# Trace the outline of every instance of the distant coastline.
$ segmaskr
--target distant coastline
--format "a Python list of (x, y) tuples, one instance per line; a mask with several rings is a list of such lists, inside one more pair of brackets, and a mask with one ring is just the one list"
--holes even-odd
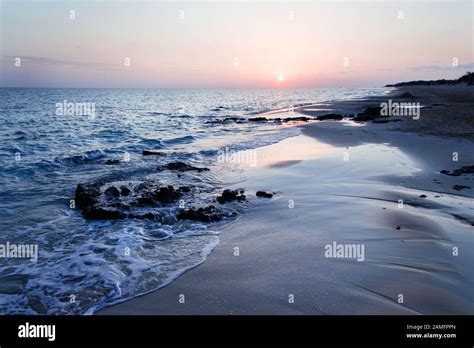
[(438, 80), (421, 80), (402, 82), (394, 84), (388, 84), (384, 87), (395, 87), (416, 86), (420, 86), (443, 85), (451, 85), (466, 84), (470, 86), (474, 85), (474, 72), (467, 72), (461, 77), (457, 79), (451, 80), (442, 79)]

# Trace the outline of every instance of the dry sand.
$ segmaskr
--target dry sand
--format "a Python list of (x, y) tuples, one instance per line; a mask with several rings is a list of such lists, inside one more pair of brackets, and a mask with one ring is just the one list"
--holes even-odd
[[(474, 271), (471, 266), (474, 262), (474, 175), (455, 177), (444, 175), (438, 171), (474, 164), (473, 142), (470, 138), (472, 129), (472, 100), (467, 102), (455, 93), (442, 92), (442, 87), (409, 88), (414, 96), (430, 96), (421, 99), (424, 105), (432, 105), (428, 115), (423, 109), (420, 119), (426, 126), (407, 121), (395, 123), (355, 125), (350, 122), (319, 122), (303, 126), (301, 135), (258, 150), (258, 167), (246, 169), (248, 180), (237, 186), (244, 186), (250, 199), (247, 209), (239, 219), (221, 229), (220, 243), (203, 264), (187, 272), (166, 287), (144, 296), (101, 310), (100, 314), (474, 314)], [(325, 247), (332, 242), (365, 245), (364, 260), (325, 257)], [(377, 102), (377, 98), (336, 104), (333, 109), (357, 112)], [(256, 198), (254, 192), (262, 188), (276, 193), (272, 199)], [(455, 184), (473, 187), (459, 191), (452, 189)], [(459, 153), (459, 162), (452, 161), (452, 152)], [(459, 248), (459, 256), (453, 255), (453, 248)], [(180, 295), (184, 295), (185, 303), (179, 303)], [(448, 125), (455, 117), (456, 125)], [(432, 106), (446, 103), (451, 106)], [(465, 112), (461, 118), (458, 109)]]

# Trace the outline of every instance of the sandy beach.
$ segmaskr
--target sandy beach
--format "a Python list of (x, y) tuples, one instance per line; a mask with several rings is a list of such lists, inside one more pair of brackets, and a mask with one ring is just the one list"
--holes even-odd
[[(400, 117), (401, 121), (384, 123), (357, 123), (349, 120), (313, 122), (299, 125), (302, 134), (258, 149), (258, 166), (245, 169), (246, 180), (234, 188), (244, 187), (249, 201), (245, 210), (239, 218), (220, 229), (220, 242), (204, 263), (188, 271), (170, 284), (149, 294), (100, 310), (98, 315), (129, 314), (458, 314), (474, 314), (474, 270), (473, 206), (474, 190), (474, 176), (470, 174), (455, 176), (443, 174), (474, 164), (474, 97), (472, 86), (401, 87), (382, 97), (306, 106), (295, 110), (304, 115), (318, 115), (318, 109), (329, 109), (336, 113), (354, 114), (390, 98), (394, 100), (405, 92), (414, 97), (402, 100), (419, 101), (422, 106), (419, 119)], [(363, 257), (327, 257), (325, 250), (334, 243), (364, 246)], [(273, 198), (258, 198), (255, 194), (259, 189), (274, 192)]]

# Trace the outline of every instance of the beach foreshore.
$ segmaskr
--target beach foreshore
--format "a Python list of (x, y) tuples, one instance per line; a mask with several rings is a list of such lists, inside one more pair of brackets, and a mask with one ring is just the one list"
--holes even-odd
[[(388, 99), (400, 100), (399, 95), (409, 92), (412, 97), (402, 101), (418, 102), (423, 106), (418, 120), (404, 116), (399, 122), (379, 123), (357, 123), (350, 121), (324, 121), (300, 125), (303, 134), (257, 149), (258, 166), (245, 168), (248, 179), (237, 186), (246, 188), (248, 208), (238, 219), (220, 228), (220, 242), (203, 264), (187, 272), (168, 285), (151, 293), (98, 311), (99, 315), (144, 314), (463, 314), (474, 314), (474, 271), (471, 266), (474, 262), (474, 174), (454, 176), (443, 174), (474, 163), (474, 100), (472, 86), (402, 87), (380, 97), (318, 105), (337, 113), (354, 114)], [(331, 253), (338, 246), (353, 246), (357, 253), (352, 255)], [(255, 197), (256, 190), (265, 190), (274, 192), (272, 199)], [(309, 115), (315, 114), (317, 108), (302, 107), (296, 111)]]

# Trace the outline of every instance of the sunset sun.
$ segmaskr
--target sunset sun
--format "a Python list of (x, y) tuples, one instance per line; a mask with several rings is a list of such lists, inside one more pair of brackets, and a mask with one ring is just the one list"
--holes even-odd
[(277, 77), (278, 81), (283, 82), (285, 80), (285, 76), (281, 74), (280, 73)]

